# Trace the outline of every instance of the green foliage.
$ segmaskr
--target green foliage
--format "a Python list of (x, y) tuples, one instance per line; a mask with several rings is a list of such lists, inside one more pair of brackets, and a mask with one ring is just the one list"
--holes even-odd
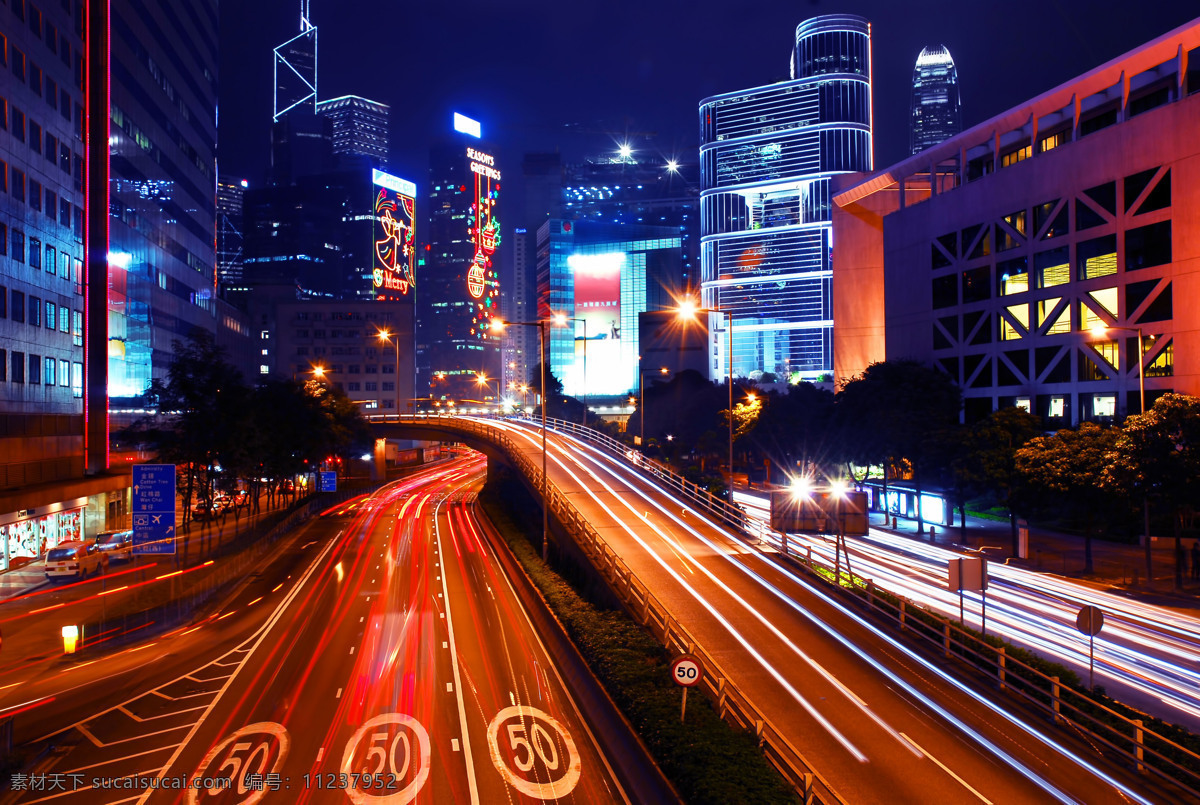
[(657, 762), (688, 803), (795, 803), (795, 795), (767, 762), (753, 737), (723, 722), (707, 698), (694, 692), (689, 698), (686, 723), (680, 723), (681, 691), (670, 679), (669, 657), (661, 645), (622, 612), (603, 609), (585, 599), (569, 584), (541, 561), (537, 551), (524, 536), (534, 529), (517, 525), (513, 489), (500, 489), (490, 483), (480, 498), (488, 515), (568, 633), (588, 665), (648, 747)]

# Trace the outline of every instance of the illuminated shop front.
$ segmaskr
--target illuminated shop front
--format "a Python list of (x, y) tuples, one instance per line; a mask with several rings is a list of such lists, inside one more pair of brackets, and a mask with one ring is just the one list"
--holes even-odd
[(43, 555), (48, 550), (64, 542), (83, 539), (84, 505), (87, 499), (79, 499), (49, 507), (50, 511), (29, 515), (22, 512), (10, 516), (15, 518), (10, 522), (0, 523), (0, 544), (3, 548), (3, 554), (0, 558), (0, 571), (9, 569), (17, 559), (33, 560)]

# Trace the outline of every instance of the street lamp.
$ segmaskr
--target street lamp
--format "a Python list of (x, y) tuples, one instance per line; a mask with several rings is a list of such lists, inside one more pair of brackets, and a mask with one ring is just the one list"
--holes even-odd
[[(586, 427), (586, 419), (588, 404), (587, 375), (587, 346), (588, 342), (587, 331), (587, 320), (583, 318), (573, 317), (568, 317), (564, 314), (555, 314), (553, 318), (554, 325), (565, 326), (568, 321), (577, 322), (582, 322), (584, 334), (583, 363), (583, 401), (584, 405), (583, 420), (583, 426)], [(574, 357), (574, 340), (572, 331), (572, 361)]]
[[(638, 405), (639, 417), (641, 446), (644, 452), (646, 447), (645, 438), (645, 420), (644, 389), (644, 381), (645, 371), (639, 371), (639, 401)], [(660, 367), (659, 373), (663, 375), (668, 375), (669, 371), (667, 367)]]
[(678, 318), (685, 320), (693, 320), (696, 313), (715, 313), (727, 318), (728, 350), (728, 410), (729, 437), (728, 442), (729, 474), (729, 486), (731, 493), (733, 486), (733, 393), (732, 389), (733, 377), (733, 361), (732, 312), (709, 308), (698, 307), (693, 300), (685, 300), (676, 311)]
[(398, 419), (400, 414), (400, 401), (399, 364), (399, 338), (387, 330), (377, 330), (377, 336), (380, 341), (388, 342), (389, 341), (393, 343), (395, 350), (395, 368), (394, 366), (395, 390), (396, 397), (395, 404), (396, 412)]
[(507, 322), (498, 319), (493, 322), (492, 328), (502, 331), (507, 326), (521, 326), (538, 327), (539, 336), (541, 411), (541, 450), (542, 454), (541, 485), (543, 516), (543, 531), (542, 558), (544, 562), (548, 559), (548, 505), (546, 432), (547, 405), (545, 331), (547, 322), (543, 320), (531, 322)]

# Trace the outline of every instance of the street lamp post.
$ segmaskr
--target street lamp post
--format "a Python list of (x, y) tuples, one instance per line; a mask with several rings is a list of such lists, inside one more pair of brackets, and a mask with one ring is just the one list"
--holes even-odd
[[(554, 317), (554, 323), (560, 326), (565, 326), (566, 322), (581, 322), (583, 325), (584, 336), (583, 359), (583, 401), (584, 405), (583, 420), (582, 424), (586, 428), (586, 421), (588, 406), (587, 371), (587, 347), (588, 343), (587, 328), (587, 320), (583, 318), (573, 317), (568, 317), (563, 314), (559, 314)], [(574, 340), (572, 331), (572, 358), (574, 354)]]
[[(644, 453), (646, 447), (645, 436), (645, 421), (646, 415), (645, 411), (644, 390), (644, 379), (645, 373), (643, 369), (639, 373), (639, 417), (641, 446)], [(666, 375), (670, 373), (667, 367), (660, 367), (659, 374)]]
[(545, 334), (546, 322), (542, 320), (531, 322), (505, 322), (497, 319), (492, 326), (502, 329), (508, 326), (530, 326), (538, 328), (539, 336), (541, 411), (541, 450), (542, 454), (541, 485), (543, 516), (543, 531), (542, 558), (544, 562), (548, 560), (548, 497), (547, 474), (547, 449), (546, 445), (547, 423), (547, 403)]
[(395, 395), (395, 407), (397, 418), (399, 418), (400, 412), (400, 395), (399, 370), (399, 342), (398, 335), (393, 334), (387, 330), (377, 330), (377, 336), (380, 341), (388, 342), (389, 341), (393, 343), (395, 350), (394, 379)]
[(734, 468), (733, 461), (733, 393), (732, 389), (733, 375), (733, 365), (732, 312), (709, 308), (701, 308), (696, 306), (694, 302), (686, 301), (676, 310), (678, 317), (691, 320), (696, 313), (715, 313), (727, 318), (728, 352), (728, 375), (727, 379), (728, 389), (728, 435), (729, 487), (732, 493)]

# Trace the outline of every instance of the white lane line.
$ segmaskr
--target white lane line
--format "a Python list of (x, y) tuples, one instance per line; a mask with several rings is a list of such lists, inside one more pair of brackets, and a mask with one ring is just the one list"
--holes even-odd
[(446, 692), (452, 692), (453, 690), (453, 683), (447, 682), (446, 685)]
[[(463, 698), (458, 659), (449, 601), (445, 598), (445, 610), (439, 614), (447, 621), (448, 637), (461, 732), (465, 757), (471, 805), (479, 805), (480, 801), (466, 718), (466, 710)], [(433, 513), (433, 526), (435, 541), (435, 550), (440, 553), (440, 531), (438, 520), (441, 504), (440, 500)], [(447, 583), (443, 577), (442, 581), (443, 593), (447, 592)]]
[(355, 653), (355, 648), (357, 647), (351, 646), (349, 653), (352, 655)]
[(335, 695), (335, 699), (340, 699), (343, 692), (343, 688), (339, 687)]
[(448, 642), (443, 640), (442, 647), (444, 649), (448, 648)]
[(456, 752), (460, 751), (460, 744), (458, 738), (451, 739), (452, 751)]
[(123, 705), (118, 705), (117, 710), (137, 722), (142, 723), (157, 719), (173, 716), (204, 709), (203, 705), (196, 707), (188, 708), (181, 710), (175, 710), (157, 715), (145, 717), (141, 717), (129, 710)]
[(362, 623), (364, 620), (365, 616), (360, 616), (360, 618), (359, 622)]
[(324, 747), (319, 747), (316, 757), (316, 762), (320, 762), (323, 756)]
[(916, 743), (912, 738), (911, 738), (901, 731), (900, 735), (915, 748), (963, 786), (983, 802), (989, 805), (993, 805), (992, 801), (987, 798), (944, 764)]

